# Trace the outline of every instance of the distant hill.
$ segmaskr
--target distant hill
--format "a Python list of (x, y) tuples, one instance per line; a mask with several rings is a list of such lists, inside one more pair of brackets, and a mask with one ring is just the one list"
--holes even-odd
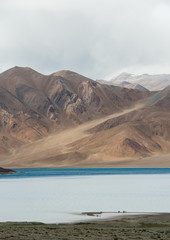
[(110, 81), (102, 80), (98, 80), (96, 81), (102, 84), (109, 85), (118, 86), (122, 88), (134, 89), (142, 91), (149, 91), (149, 90), (141, 85), (136, 83), (132, 83), (125, 81), (118, 83), (117, 83)]
[(0, 167), (0, 172), (1, 176), (3, 174), (12, 174), (16, 172), (14, 171), (9, 169), (5, 169)]
[(132, 83), (125, 81), (124, 81), (119, 84), (116, 85), (118, 86), (130, 89), (136, 89), (142, 91), (150, 91), (148, 89), (137, 83)]
[(122, 73), (116, 77), (111, 78), (109, 82), (110, 82), (115, 85), (120, 85), (124, 82), (127, 82), (131, 84), (138, 84), (147, 89), (151, 91), (157, 91), (161, 90), (170, 85), (170, 74), (160, 74), (150, 75), (148, 74), (136, 75), (128, 73)]

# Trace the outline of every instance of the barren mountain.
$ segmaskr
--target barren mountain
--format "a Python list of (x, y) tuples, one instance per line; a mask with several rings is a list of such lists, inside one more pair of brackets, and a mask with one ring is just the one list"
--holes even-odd
[(145, 103), (142, 108), (130, 112), (117, 117), (112, 118), (100, 124), (89, 130), (90, 135), (82, 140), (72, 144), (72, 147), (79, 151), (85, 151), (85, 149), (91, 150), (91, 154), (96, 158), (96, 161), (102, 159), (107, 162), (115, 160), (121, 158), (121, 159), (125, 158), (128, 159), (145, 157), (159, 154), (163, 154), (170, 153), (170, 87), (169, 87), (147, 99)]
[[(52, 167), (56, 166), (60, 167), (75, 166), (84, 166), (88, 165), (95, 164), (95, 159), (89, 160), (89, 148), (84, 151), (78, 150), (75, 149), (76, 143), (80, 142), (86, 137), (90, 136), (89, 130), (102, 123), (109, 119), (123, 115), (127, 113), (135, 110), (141, 107), (139, 104), (138, 106), (116, 113), (94, 120), (85, 123), (78, 126), (74, 127), (58, 132), (49, 135), (49, 136), (39, 140), (24, 144), (18, 148), (15, 148), (12, 153), (6, 154), (2, 154), (0, 159), (4, 167), (18, 168), (23, 167)], [(96, 139), (97, 142), (100, 139)], [(100, 163), (102, 164), (102, 160)]]
[(123, 81), (119, 83), (117, 83), (113, 81), (99, 80), (96, 81), (102, 84), (117, 86), (122, 88), (135, 89), (142, 91), (149, 91), (148, 89), (137, 83), (131, 83), (127, 81)]
[(159, 154), (165, 154), (169, 153), (170, 145), (170, 126), (169, 122), (170, 112), (170, 89), (169, 87), (159, 92), (154, 92), (135, 90), (101, 84), (76, 73), (68, 71), (60, 71), (47, 76), (41, 74), (29, 68), (24, 68), (16, 67), (0, 74), (0, 164), (4, 167), (29, 167), (84, 166), (100, 166), (117, 164), (117, 161), (126, 161), (126, 163), (133, 159), (137, 160)]
[(147, 96), (139, 91), (126, 91), (116, 87), (103, 86), (92, 80), (70, 71), (63, 71), (57, 72), (48, 76), (43, 75), (29, 68), (15, 67), (1, 74), (0, 75), (0, 144), (0, 152), (5, 152), (8, 147), (14, 148), (22, 144), (22, 142), (34, 141), (48, 135), (49, 133), (83, 123), (87, 121), (107, 115), (111, 113), (119, 111), (124, 108), (129, 106), (134, 102)]
[(130, 89), (135, 89), (143, 91), (150, 91), (148, 89), (139, 84), (135, 83), (130, 83), (125, 81), (120, 84), (119, 85), (120, 87), (124, 87)]
[(150, 75), (148, 74), (136, 75), (128, 73), (122, 73), (116, 77), (114, 77), (108, 82), (115, 85), (120, 86), (124, 83), (122, 82), (128, 82), (131, 84), (136, 84), (140, 85), (145, 88), (151, 91), (158, 91), (162, 90), (169, 85), (170, 85), (170, 74), (162, 74)]

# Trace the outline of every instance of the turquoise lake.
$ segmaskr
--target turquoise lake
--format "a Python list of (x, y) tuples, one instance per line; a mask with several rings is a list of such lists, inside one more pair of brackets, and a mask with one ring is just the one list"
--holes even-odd
[(86, 212), (95, 212), (99, 211), (106, 212), (115, 212), (119, 211), (136, 212), (170, 212), (170, 169), (159, 168), (151, 169), (143, 169), (103, 168), (92, 168), (90, 169), (19, 169), (20, 173), (12, 175), (0, 175), (0, 222), (9, 221), (35, 221), (47, 223), (62, 223), (94, 219), (94, 217), (83, 216), (79, 213)]

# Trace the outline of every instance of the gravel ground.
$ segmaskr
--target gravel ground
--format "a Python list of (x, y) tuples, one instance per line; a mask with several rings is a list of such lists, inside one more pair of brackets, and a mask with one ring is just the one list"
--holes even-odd
[(137, 216), (128, 216), (124, 218), (115, 220), (102, 221), (71, 224), (61, 224), (57, 225), (53, 224), (33, 223), (0, 223), (0, 239), (11, 240), (53, 240), (57, 239), (68, 240), (66, 239), (73, 240), (92, 240), (134, 240), (147, 240), (151, 239), (170, 240), (170, 214), (161, 214), (159, 215)]

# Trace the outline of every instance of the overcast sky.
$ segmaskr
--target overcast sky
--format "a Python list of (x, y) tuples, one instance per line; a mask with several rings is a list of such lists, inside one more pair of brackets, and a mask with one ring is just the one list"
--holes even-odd
[(100, 79), (108, 77), (123, 71), (135, 73), (170, 73), (170, 0), (0, 0), (0, 72), (4, 71), (14, 66), (28, 66), (44, 74), (49, 74), (64, 69), (68, 69), (95, 79)]

